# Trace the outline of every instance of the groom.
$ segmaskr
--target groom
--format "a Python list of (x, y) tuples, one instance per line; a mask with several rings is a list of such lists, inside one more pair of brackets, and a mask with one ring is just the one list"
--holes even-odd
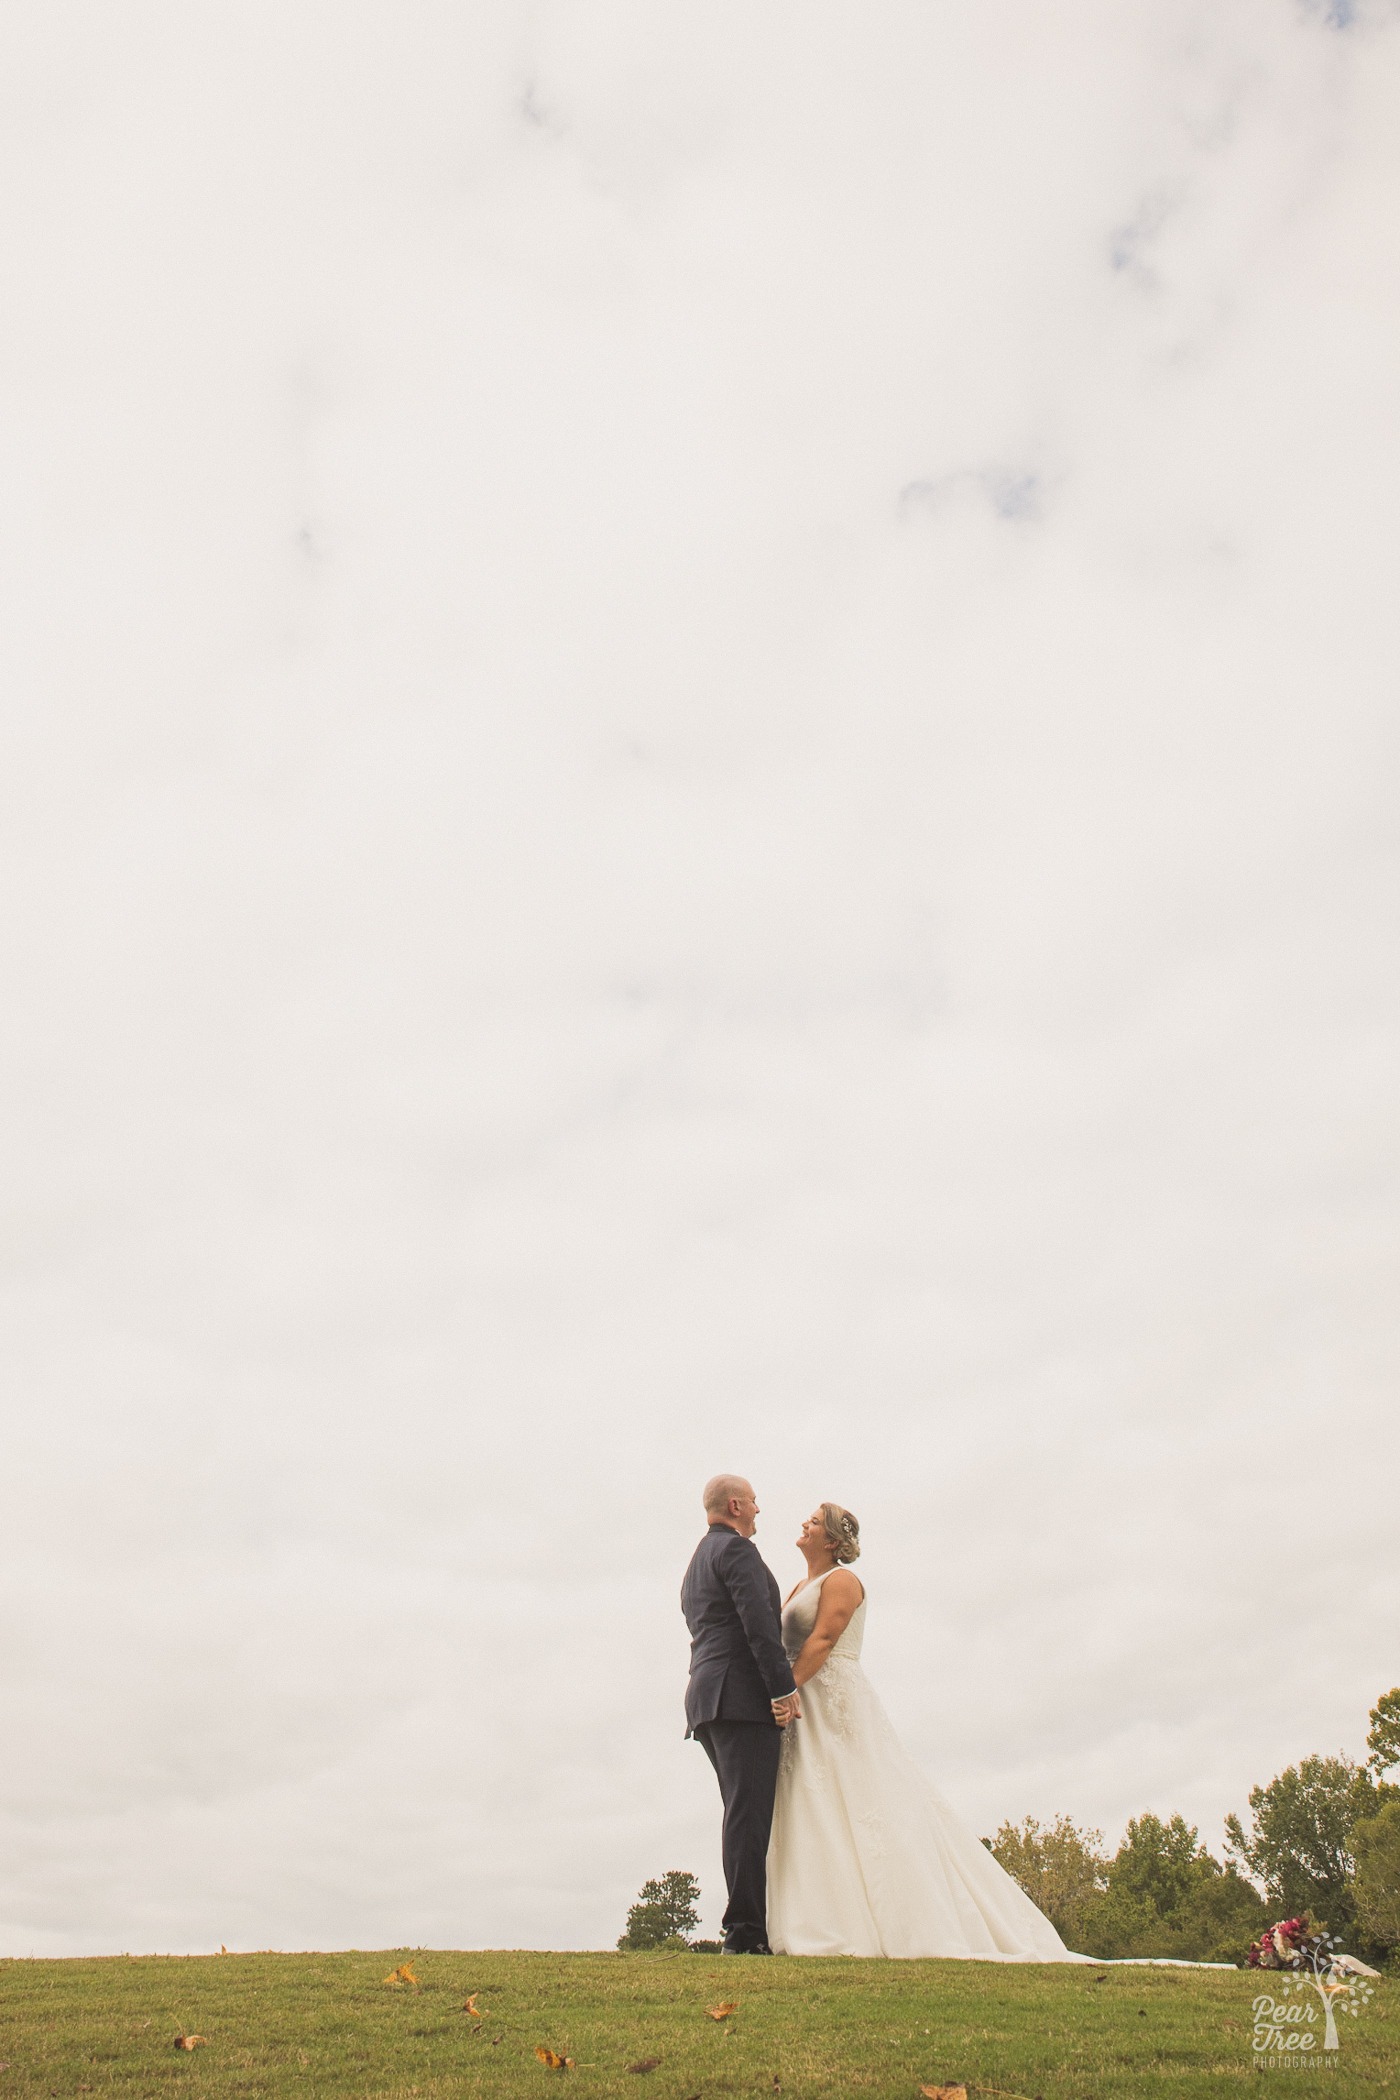
[(750, 1483), (742, 1477), (722, 1474), (709, 1481), (703, 1493), (709, 1531), (694, 1553), (683, 1581), (680, 1603), (693, 1639), (686, 1702), (687, 1733), (700, 1740), (717, 1773), (723, 1805), (722, 1854), (729, 1901), (723, 1919), (725, 1953), (767, 1954), (766, 1861), (774, 1804), (782, 1729), (801, 1716), (800, 1701), (780, 1634), (780, 1589), (752, 1541), (759, 1509)]

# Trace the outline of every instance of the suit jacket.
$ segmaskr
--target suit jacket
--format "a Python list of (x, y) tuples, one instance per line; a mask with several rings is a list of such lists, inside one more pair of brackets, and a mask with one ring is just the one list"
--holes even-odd
[(690, 1671), (686, 1697), (687, 1735), (706, 1722), (721, 1718), (774, 1725), (770, 1701), (794, 1691), (793, 1674), (781, 1641), (779, 1586), (753, 1543), (727, 1525), (712, 1525), (693, 1555), (682, 1584), (681, 1605), (692, 1636)]

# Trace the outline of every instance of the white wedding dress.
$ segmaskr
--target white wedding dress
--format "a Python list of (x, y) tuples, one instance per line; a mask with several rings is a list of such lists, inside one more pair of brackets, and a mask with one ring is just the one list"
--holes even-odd
[[(1055, 1928), (959, 1817), (905, 1752), (860, 1664), (866, 1603), (864, 1597), (816, 1676), (801, 1688), (802, 1718), (784, 1731), (768, 1865), (768, 1934), (775, 1954), (966, 1958), (1032, 1962), (1085, 1961), (1067, 1949)], [(794, 1658), (813, 1629), (824, 1575), (801, 1586), (782, 1612), (782, 1635), (788, 1655)]]

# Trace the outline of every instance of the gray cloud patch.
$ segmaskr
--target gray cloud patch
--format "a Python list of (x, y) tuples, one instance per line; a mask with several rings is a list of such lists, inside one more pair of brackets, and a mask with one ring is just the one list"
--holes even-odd
[(1039, 522), (1044, 515), (1045, 486), (1039, 474), (1014, 469), (990, 468), (962, 471), (910, 481), (900, 490), (899, 505), (902, 516), (913, 517), (945, 511), (971, 495), (985, 502), (997, 518), (1018, 522)]

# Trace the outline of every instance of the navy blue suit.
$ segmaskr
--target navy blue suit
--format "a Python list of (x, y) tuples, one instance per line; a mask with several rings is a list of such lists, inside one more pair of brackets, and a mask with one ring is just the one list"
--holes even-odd
[(794, 1691), (793, 1675), (781, 1641), (779, 1587), (753, 1543), (725, 1524), (714, 1524), (695, 1551), (682, 1584), (681, 1605), (693, 1640), (686, 1698), (687, 1733), (700, 1740), (717, 1772), (723, 1804), (723, 1859), (729, 1900), (723, 1920), (726, 1951), (767, 1951), (766, 1906), (766, 1855), (770, 1835), (781, 1739), (769, 1702)]

